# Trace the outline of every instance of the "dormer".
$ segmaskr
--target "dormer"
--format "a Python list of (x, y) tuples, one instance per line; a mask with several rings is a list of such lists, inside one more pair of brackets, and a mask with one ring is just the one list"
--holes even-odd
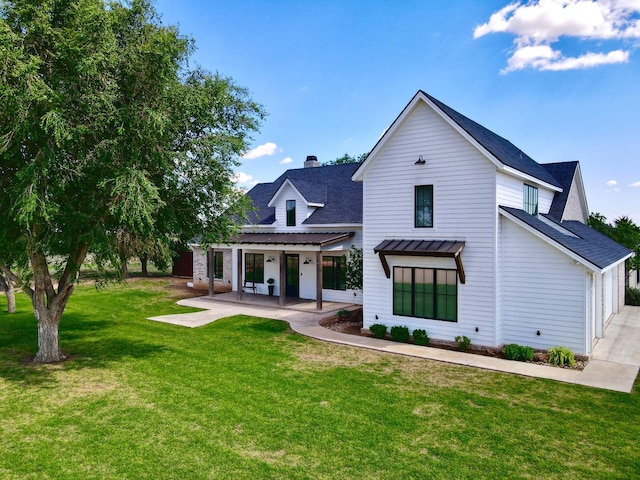
[(267, 206), (275, 209), (275, 225), (281, 227), (300, 227), (305, 220), (318, 209), (325, 206), (327, 199), (327, 185), (322, 183), (311, 182), (295, 178), (286, 177), (280, 186), (269, 200)]

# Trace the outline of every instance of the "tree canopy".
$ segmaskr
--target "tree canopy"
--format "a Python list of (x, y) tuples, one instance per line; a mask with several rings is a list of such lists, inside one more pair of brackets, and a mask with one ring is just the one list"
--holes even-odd
[(74, 288), (80, 267), (89, 253), (101, 265), (111, 264), (120, 270), (122, 239), (157, 239), (165, 243), (201, 235), (204, 243), (224, 240), (235, 231), (235, 220), (244, 216), (246, 205), (232, 179), (232, 170), (264, 116), (263, 108), (229, 78), (197, 68), (189, 69), (189, 61), (195, 42), (179, 33), (177, 27), (162, 24), (149, 0), (103, 2), (99, 0), (0, 0), (0, 99), (3, 107), (0, 111), (0, 264), (11, 268), (10, 278), (31, 297), (39, 327), (37, 361), (56, 361), (62, 358), (57, 339), (58, 321)]
[(323, 165), (337, 165), (353, 163), (359, 163), (363, 161), (368, 157), (368, 153), (361, 154), (356, 157), (352, 156), (347, 153), (341, 156), (336, 158), (335, 160), (324, 162)]
[(611, 224), (607, 222), (606, 217), (599, 213), (591, 213), (588, 220), (588, 224), (594, 229), (608, 236), (620, 244), (634, 251), (635, 255), (627, 260), (627, 275), (632, 270), (640, 270), (640, 226), (634, 223), (630, 217), (624, 216), (617, 218)]

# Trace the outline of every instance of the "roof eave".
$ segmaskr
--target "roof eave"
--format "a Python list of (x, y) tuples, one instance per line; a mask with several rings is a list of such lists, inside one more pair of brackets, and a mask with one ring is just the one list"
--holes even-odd
[(501, 170), (508, 174), (522, 179), (531, 183), (534, 183), (547, 189), (557, 192), (562, 192), (563, 190), (561, 187), (545, 182), (531, 175), (525, 173), (512, 167), (503, 164)]

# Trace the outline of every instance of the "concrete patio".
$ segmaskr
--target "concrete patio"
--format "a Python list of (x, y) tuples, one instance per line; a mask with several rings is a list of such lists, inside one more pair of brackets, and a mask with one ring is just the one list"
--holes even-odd
[(152, 320), (193, 328), (208, 324), (218, 319), (241, 314), (287, 321), (293, 330), (303, 335), (321, 340), (347, 345), (497, 371), (547, 379), (630, 393), (640, 368), (640, 307), (626, 306), (620, 314), (615, 315), (607, 329), (607, 335), (597, 343), (591, 359), (583, 371), (507, 360), (429, 347), (420, 346), (346, 334), (330, 330), (319, 325), (319, 320), (333, 315), (342, 308), (353, 309), (360, 306), (334, 302), (324, 302), (322, 311), (317, 311), (315, 301), (302, 300), (289, 303), (286, 307), (278, 307), (277, 298), (261, 295), (243, 294), (243, 301), (238, 301), (235, 292), (208, 297), (201, 297), (182, 300), (177, 304), (204, 309), (200, 312), (152, 317)]

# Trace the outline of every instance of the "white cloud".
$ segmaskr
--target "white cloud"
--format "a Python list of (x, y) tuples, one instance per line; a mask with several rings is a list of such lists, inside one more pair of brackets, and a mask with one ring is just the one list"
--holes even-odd
[(640, 187), (640, 181), (638, 181), (633, 183), (629, 186), (634, 187)]
[(629, 59), (629, 51), (621, 49), (600, 53), (586, 52), (577, 56), (567, 56), (561, 51), (551, 47), (563, 37), (573, 37), (585, 40), (599, 41), (606, 40), (640, 40), (640, 0), (531, 0), (524, 4), (519, 2), (511, 3), (491, 15), (489, 21), (476, 27), (473, 34), (476, 39), (488, 34), (501, 32), (515, 35), (514, 48), (503, 73), (528, 68), (543, 70), (564, 70), (593, 67), (606, 64), (627, 63)]
[(271, 156), (276, 152), (277, 146), (274, 142), (268, 142), (253, 149), (248, 151), (243, 157), (245, 159), (255, 159), (264, 156)]
[(293, 159), (291, 157), (287, 157), (285, 158), (278, 163), (282, 164), (289, 164), (293, 162)]
[(610, 187), (617, 185), (617, 181), (615, 180), (610, 180), (606, 182), (606, 185)]
[(253, 179), (252, 175), (242, 172), (237, 172), (233, 177), (233, 181), (239, 184), (249, 185), (250, 186), (257, 185), (258, 181)]

